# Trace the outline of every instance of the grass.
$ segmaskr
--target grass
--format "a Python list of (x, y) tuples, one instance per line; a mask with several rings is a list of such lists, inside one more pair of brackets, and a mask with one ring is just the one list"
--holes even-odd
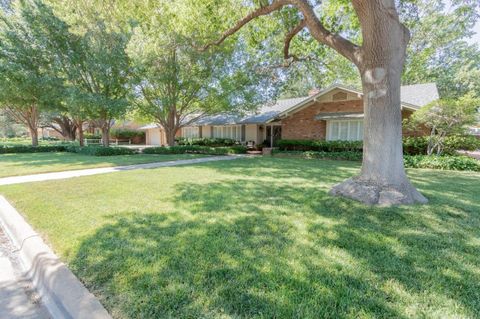
[(0, 177), (15, 176), (42, 173), (91, 168), (117, 166), (146, 163), (167, 161), (181, 159), (197, 158), (203, 156), (189, 154), (167, 155), (152, 155), (148, 154), (134, 155), (127, 155), (100, 157), (80, 154), (61, 152), (63, 153), (30, 153), (0, 154)]
[[(30, 138), (27, 138), (18, 137), (14, 138), (0, 138), (0, 147), (3, 146), (28, 145), (27, 146), (31, 145), (32, 142)], [(60, 140), (44, 140), (41, 138), (39, 138), (39, 145), (52, 145), (64, 143)]]
[(326, 194), (332, 185), (358, 172), (357, 163), (281, 158), (255, 158), (187, 166), (125, 172), (59, 181), (6, 186), (0, 190), (28, 219), (83, 282), (101, 301), (115, 318), (477, 318), (480, 311), (480, 174), (425, 170), (408, 170), (412, 181), (430, 200), (430, 205), (389, 208), (370, 208), (349, 200), (330, 197)]

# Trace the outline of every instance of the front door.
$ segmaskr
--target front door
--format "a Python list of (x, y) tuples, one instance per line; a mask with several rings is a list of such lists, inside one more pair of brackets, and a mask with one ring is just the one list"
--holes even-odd
[(267, 126), (266, 135), (266, 140), (269, 145), (269, 146), (273, 147), (277, 146), (277, 141), (281, 139), (281, 137), (282, 127), (279, 125), (275, 125), (273, 126)]

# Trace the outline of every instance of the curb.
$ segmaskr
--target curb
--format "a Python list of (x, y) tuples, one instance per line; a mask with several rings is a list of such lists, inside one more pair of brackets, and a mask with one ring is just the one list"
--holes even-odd
[(49, 311), (52, 318), (93, 319), (111, 319), (111, 317), (94, 295), (90, 293), (78, 279), (44, 242), (41, 238), (7, 200), (2, 196), (0, 196), (0, 223), (4, 228), (5, 232), (18, 250), (23, 270), (28, 278), (32, 281), (33, 285), (39, 294), (43, 303)]

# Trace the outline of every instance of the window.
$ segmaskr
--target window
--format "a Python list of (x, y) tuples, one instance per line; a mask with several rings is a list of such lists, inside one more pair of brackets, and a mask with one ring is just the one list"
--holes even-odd
[(214, 126), (213, 129), (213, 137), (216, 138), (227, 138), (232, 139), (237, 141), (241, 141), (242, 137), (242, 132), (241, 125), (230, 125), (226, 126)]
[(349, 140), (353, 141), (358, 140), (363, 140), (363, 120), (337, 120), (333, 121), (327, 121), (327, 140)]
[(186, 127), (182, 128), (182, 137), (189, 138), (198, 138), (199, 136), (199, 128), (197, 127)]

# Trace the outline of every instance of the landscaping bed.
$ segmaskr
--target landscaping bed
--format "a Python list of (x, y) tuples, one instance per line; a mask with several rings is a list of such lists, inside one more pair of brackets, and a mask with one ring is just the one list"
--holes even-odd
[(65, 180), (4, 186), (0, 190), (42, 235), (82, 281), (101, 301), (115, 318), (439, 318), (475, 318), (480, 311), (480, 263), (478, 230), (480, 226), (479, 173), (408, 169), (412, 181), (431, 202), (427, 205), (384, 208), (368, 207), (354, 201), (327, 196), (329, 189), (335, 184), (358, 173), (360, 165), (356, 162), (267, 157), (259, 157), (187, 166), (124, 172)]
[[(465, 155), (451, 155), (437, 156), (433, 155), (429, 156), (425, 155), (404, 155), (404, 164), (406, 168), (421, 168), (447, 170), (472, 171), (480, 171), (480, 161)], [(272, 154), (277, 157), (295, 157), (307, 159), (345, 160), (350, 161), (361, 161), (363, 154), (359, 152), (348, 151), (342, 152), (338, 152), (292, 151), (276, 151)]]

